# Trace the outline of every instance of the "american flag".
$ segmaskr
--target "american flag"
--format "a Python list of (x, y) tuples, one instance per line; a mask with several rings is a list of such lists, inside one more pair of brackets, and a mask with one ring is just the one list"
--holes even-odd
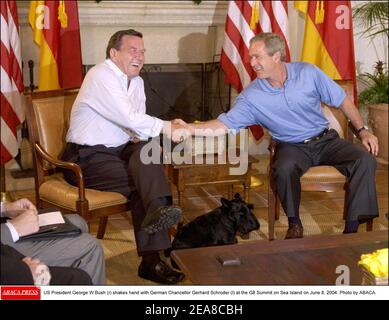
[(17, 126), (24, 120), (23, 99), (23, 89), (22, 66), (20, 40), (19, 35), (17, 10), (16, 1), (1, 1), (0, 5), (1, 7), (1, 164), (3, 165), (17, 155), (18, 151), (17, 132)]
[[(257, 77), (251, 66), (248, 51), (250, 39), (260, 32), (272, 32), (280, 34), (285, 39), (287, 46), (287, 61), (290, 61), (289, 44), (288, 21), (288, 10), (287, 1), (230, 1), (229, 4), (225, 30), (225, 38), (221, 56), (221, 66), (224, 71), (226, 82), (230, 84), (240, 93), (250, 82)], [(258, 139), (262, 136), (263, 132), (256, 127), (251, 127), (254, 137)]]

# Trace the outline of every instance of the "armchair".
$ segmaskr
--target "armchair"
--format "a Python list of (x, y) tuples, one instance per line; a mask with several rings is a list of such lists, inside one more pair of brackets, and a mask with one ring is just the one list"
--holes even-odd
[[(126, 197), (117, 192), (106, 192), (85, 188), (81, 168), (76, 164), (59, 160), (66, 145), (65, 137), (69, 126), (71, 108), (79, 90), (55, 90), (46, 92), (37, 92), (27, 96), (26, 116), (29, 134), (33, 152), (35, 172), (35, 187), (36, 203), (38, 208), (54, 207), (64, 212), (80, 214), (88, 223), (94, 218), (99, 218), (99, 224), (97, 238), (103, 239), (109, 215), (120, 213), (128, 210), (128, 202)], [(67, 183), (59, 169), (73, 170), (78, 182), (76, 187)]]

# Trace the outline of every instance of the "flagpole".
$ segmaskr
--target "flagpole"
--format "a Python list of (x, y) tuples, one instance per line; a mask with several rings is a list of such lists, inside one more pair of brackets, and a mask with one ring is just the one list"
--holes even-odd
[(1, 172), (0, 176), (1, 182), (0, 181), (1, 195), (1, 202), (5, 203), (6, 202), (10, 202), (11, 200), (10, 194), (6, 191), (6, 187), (5, 172), (5, 167), (3, 163), (1, 166)]
[(6, 187), (5, 189), (5, 169), (3, 163), (1, 166), (1, 192), (2, 194), (4, 190), (5, 192)]

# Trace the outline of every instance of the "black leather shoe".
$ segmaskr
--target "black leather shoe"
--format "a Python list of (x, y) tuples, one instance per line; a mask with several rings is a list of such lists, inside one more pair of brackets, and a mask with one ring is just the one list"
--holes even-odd
[(161, 259), (158, 263), (151, 267), (147, 265), (142, 261), (138, 269), (138, 276), (145, 279), (153, 281), (157, 283), (172, 285), (175, 284), (184, 279), (185, 275), (182, 273), (174, 270), (163, 261)]
[(303, 227), (297, 224), (291, 224), (288, 229), (286, 234), (285, 239), (290, 239), (303, 238)]
[(175, 206), (164, 206), (157, 209), (154, 212), (147, 214), (142, 223), (142, 229), (149, 234), (151, 234), (167, 229), (175, 224), (179, 221), (181, 216), (181, 212), (182, 212), (180, 208)]

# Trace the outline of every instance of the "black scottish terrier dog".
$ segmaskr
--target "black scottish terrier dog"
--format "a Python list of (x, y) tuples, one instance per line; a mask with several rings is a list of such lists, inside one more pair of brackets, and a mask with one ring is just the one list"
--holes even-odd
[(179, 228), (172, 244), (171, 250), (219, 245), (233, 244), (237, 243), (236, 233), (244, 235), (254, 230), (259, 230), (260, 224), (252, 211), (253, 205), (245, 202), (238, 192), (231, 201), (221, 197), (222, 205), (210, 212), (198, 217), (187, 224)]

